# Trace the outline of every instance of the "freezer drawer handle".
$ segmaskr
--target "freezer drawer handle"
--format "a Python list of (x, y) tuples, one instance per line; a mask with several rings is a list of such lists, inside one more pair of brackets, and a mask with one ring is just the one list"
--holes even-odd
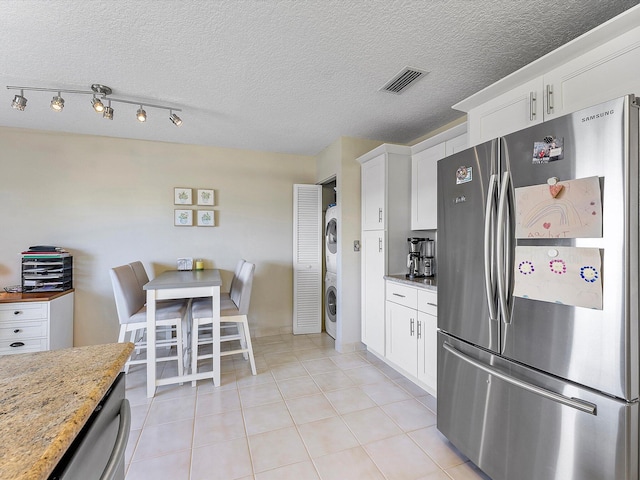
[(107, 464), (99, 480), (111, 480), (115, 479), (118, 472), (117, 468), (121, 461), (125, 453), (131, 425), (131, 418), (130, 405), (127, 399), (123, 399), (120, 408), (120, 414), (119, 429), (113, 449)]
[(472, 358), (461, 352), (451, 345), (444, 341), (443, 348), (457, 357), (462, 360), (485, 372), (513, 385), (548, 399), (562, 404), (592, 415), (596, 415), (596, 405), (576, 399), (564, 396), (551, 391), (514, 378), (507, 375)]

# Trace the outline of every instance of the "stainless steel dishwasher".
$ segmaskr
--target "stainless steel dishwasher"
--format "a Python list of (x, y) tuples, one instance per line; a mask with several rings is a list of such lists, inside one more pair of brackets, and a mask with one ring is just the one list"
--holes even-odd
[(49, 478), (49, 480), (124, 480), (124, 455), (130, 430), (131, 420), (129, 403), (125, 398), (125, 385), (124, 374), (120, 373), (83, 428)]

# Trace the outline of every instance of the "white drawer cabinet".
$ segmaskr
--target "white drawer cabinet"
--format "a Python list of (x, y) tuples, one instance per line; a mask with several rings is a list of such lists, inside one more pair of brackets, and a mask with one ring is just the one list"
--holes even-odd
[(385, 358), (391, 365), (430, 393), (435, 395), (437, 386), (437, 292), (393, 281), (386, 280), (386, 300), (385, 317), (386, 339), (386, 353)]
[(73, 306), (74, 294), (72, 290), (51, 296), (33, 297), (24, 300), (8, 301), (6, 297), (1, 298), (0, 307), (0, 355), (35, 352), (73, 347)]

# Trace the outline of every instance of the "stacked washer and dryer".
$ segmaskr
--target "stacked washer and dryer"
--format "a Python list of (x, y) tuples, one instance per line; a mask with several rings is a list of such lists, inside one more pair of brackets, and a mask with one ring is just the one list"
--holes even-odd
[(327, 208), (325, 216), (325, 227), (324, 231), (325, 241), (325, 254), (326, 264), (325, 287), (325, 327), (326, 331), (331, 337), (336, 338), (337, 304), (337, 207), (333, 204)]

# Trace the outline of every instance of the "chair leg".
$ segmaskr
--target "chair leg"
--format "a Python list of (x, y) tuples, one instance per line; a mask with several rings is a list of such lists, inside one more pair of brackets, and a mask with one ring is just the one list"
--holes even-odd
[[(126, 325), (121, 325), (119, 333), (118, 342), (119, 343), (124, 343), (125, 341), (127, 329), (126, 331)], [(130, 363), (129, 365), (129, 360), (125, 363), (124, 370), (125, 374), (128, 374)]]
[[(199, 326), (198, 322), (195, 318), (192, 323), (191, 336), (191, 374), (197, 374), (198, 352), (198, 340)], [(194, 380), (192, 383), (192, 387), (196, 386), (197, 382)]]
[(242, 316), (242, 325), (244, 332), (244, 336), (249, 357), (252, 373), (254, 375), (256, 375), (255, 361), (252, 346), (248, 323), (247, 316)]
[(177, 344), (176, 348), (177, 350), (178, 372), (179, 377), (184, 375), (184, 371), (183, 340), (183, 331), (181, 321), (176, 322), (176, 336)]
[(248, 332), (246, 332), (244, 326), (244, 322), (242, 321), (236, 324), (237, 326), (238, 332), (240, 336), (240, 341), (241, 349), (244, 350), (243, 353), (243, 358), (246, 360), (250, 359), (249, 358), (247, 351), (247, 346), (246, 337), (248, 336)]

